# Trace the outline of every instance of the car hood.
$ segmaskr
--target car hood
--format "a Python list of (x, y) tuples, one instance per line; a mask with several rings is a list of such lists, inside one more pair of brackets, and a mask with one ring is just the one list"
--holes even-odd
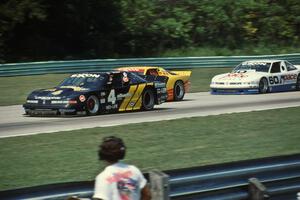
[(213, 77), (212, 81), (217, 82), (215, 81), (226, 82), (239, 82), (256, 81), (260, 79), (260, 78), (266, 74), (267, 73), (259, 72), (250, 71), (246, 71), (244, 72), (234, 72), (217, 75), (218, 76)]
[(36, 90), (32, 92), (29, 96), (30, 98), (37, 99), (58, 99), (71, 98), (78, 95), (83, 94), (90, 91), (91, 90), (86, 88), (67, 86), (69, 87), (62, 86), (64, 87), (57, 87), (53, 88)]

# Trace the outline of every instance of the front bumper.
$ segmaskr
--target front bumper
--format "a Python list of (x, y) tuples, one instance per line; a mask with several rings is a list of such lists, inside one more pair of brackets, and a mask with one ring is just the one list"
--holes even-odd
[(211, 88), (211, 94), (257, 94), (259, 93), (259, 89), (257, 88)]
[(23, 104), (23, 109), (24, 107), (25, 114), (32, 115), (70, 115), (79, 114), (83, 112), (85, 112), (85, 110), (84, 106), (78, 104), (74, 105), (63, 104), (59, 105), (44, 105), (27, 103), (25, 104)]

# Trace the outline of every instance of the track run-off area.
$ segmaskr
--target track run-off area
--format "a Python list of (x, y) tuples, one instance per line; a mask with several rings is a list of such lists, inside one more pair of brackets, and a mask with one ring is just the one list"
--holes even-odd
[(186, 94), (184, 101), (176, 102), (169, 102), (156, 106), (153, 111), (144, 111), (108, 114), (93, 116), (63, 117), (59, 116), (47, 117), (30, 117), (24, 115), (24, 111), (21, 105), (9, 106), (4, 106), (0, 107), (0, 138), (53, 132), (74, 130), (78, 129), (111, 126), (134, 123), (158, 121), (192, 117), (244, 112), (282, 108), (300, 106), (300, 91), (295, 92), (287, 92), (266, 94), (246, 95), (212, 95), (208, 92), (194, 93)]

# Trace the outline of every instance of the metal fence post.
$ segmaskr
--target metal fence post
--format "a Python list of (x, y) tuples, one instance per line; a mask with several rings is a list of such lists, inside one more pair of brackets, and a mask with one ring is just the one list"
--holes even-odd
[(250, 178), (249, 181), (249, 199), (252, 200), (265, 200), (269, 198), (269, 195), (267, 194), (267, 190), (265, 186), (256, 178)]
[(160, 171), (156, 170), (152, 171), (150, 171), (149, 174), (150, 181), (151, 191), (152, 200), (169, 200), (169, 176), (166, 174)]

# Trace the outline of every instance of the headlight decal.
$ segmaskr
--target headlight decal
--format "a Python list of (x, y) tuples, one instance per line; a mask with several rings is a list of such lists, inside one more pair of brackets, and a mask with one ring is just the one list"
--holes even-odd
[(53, 100), (52, 99), (51, 104), (68, 104), (69, 101), (65, 100)]

